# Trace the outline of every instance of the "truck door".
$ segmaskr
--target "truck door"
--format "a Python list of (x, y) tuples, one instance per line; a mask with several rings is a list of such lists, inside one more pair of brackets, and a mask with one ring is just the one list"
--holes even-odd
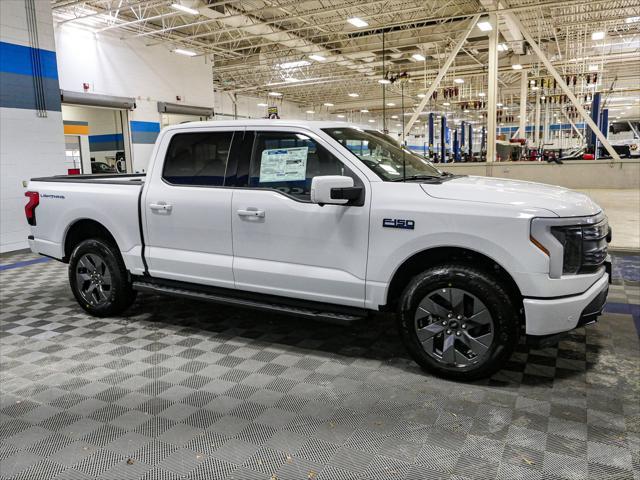
[(158, 151), (166, 151), (164, 162), (152, 171), (142, 204), (144, 211), (143, 219), (146, 224), (145, 241), (145, 255), (150, 275), (155, 277), (229, 288), (234, 288), (232, 265), (231, 208), (232, 191), (227, 185), (227, 167), (234, 133), (233, 129), (205, 129), (192, 127), (172, 131), (164, 137)]
[[(368, 243), (370, 193), (367, 182), (362, 179), (317, 138), (292, 130), (272, 127), (253, 132), (246, 131), (246, 139), (252, 146), (237, 170), (239, 188), (234, 190), (232, 205), (232, 225), (234, 249), (234, 273), (237, 289), (263, 293), (359, 307), (364, 307), (366, 266)], [(310, 203), (310, 188), (312, 178), (321, 175), (351, 175), (356, 185), (365, 186), (366, 197), (364, 206), (320, 205)], [(280, 159), (292, 165), (284, 179), (278, 169)]]

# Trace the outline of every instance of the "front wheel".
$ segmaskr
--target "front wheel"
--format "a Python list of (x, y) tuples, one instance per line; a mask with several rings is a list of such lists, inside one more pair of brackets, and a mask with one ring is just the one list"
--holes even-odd
[(125, 266), (117, 249), (109, 243), (101, 239), (90, 239), (82, 242), (74, 249), (69, 262), (69, 275), (70, 285), (74, 295), (80, 306), (91, 315), (102, 317), (120, 314), (134, 302), (136, 292), (132, 289)]
[(418, 364), (429, 371), (443, 377), (461, 380), (472, 380), (490, 375), (499, 369), (510, 356), (518, 341), (519, 331), (518, 309), (515, 299), (511, 299), (506, 290), (498, 280), (482, 270), (464, 265), (452, 264), (432, 267), (413, 278), (402, 294), (398, 315), (401, 335), (411, 355)]

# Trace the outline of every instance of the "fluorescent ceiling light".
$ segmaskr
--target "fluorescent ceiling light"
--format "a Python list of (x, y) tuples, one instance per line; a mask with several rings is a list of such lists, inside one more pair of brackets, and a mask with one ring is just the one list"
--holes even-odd
[(269, 92), (268, 95), (276, 97), (282, 96), (282, 93), (273, 91), (271, 92)]
[(261, 107), (266, 107), (269, 105), (266, 103), (258, 103), (257, 105)]
[(322, 62), (326, 60), (327, 59), (323, 56), (316, 54), (311, 54), (313, 55), (309, 55), (309, 58), (316, 61)]
[(530, 88), (534, 91), (540, 90), (539, 89), (539, 87), (538, 86), (534, 86)]
[(363, 113), (367, 113), (370, 111), (367, 109), (361, 109), (360, 112)]
[(497, 107), (501, 107), (504, 105), (501, 103), (497, 103), (496, 105)]
[(400, 127), (403, 125), (401, 124), (396, 124), (396, 127)]
[(181, 49), (179, 48), (174, 50), (174, 53), (180, 54), (181, 55), (190, 56), (192, 57), (197, 55), (197, 53), (193, 51), (189, 50)]
[(322, 105), (329, 107), (333, 107), (335, 105), (332, 103), (327, 102)]
[(458, 84), (462, 84), (464, 83), (464, 79), (460, 78), (456, 78), (455, 80), (454, 78), (454, 83)]
[(465, 108), (464, 113), (469, 113), (470, 112), (467, 108), (466, 110)]
[(362, 28), (368, 26), (369, 24), (365, 21), (362, 19), (358, 17), (354, 17), (347, 19), (347, 21), (354, 26), (358, 28)]
[(359, 94), (357, 93), (349, 93), (348, 95), (349, 97), (353, 97), (354, 98), (359, 97)]
[(313, 114), (316, 112), (312, 110), (307, 110), (306, 113), (309, 114)]
[(522, 70), (523, 68), (521, 64), (512, 64), (512, 69), (517, 70)]
[(449, 102), (445, 102), (444, 101), (443, 106), (450, 106), (450, 103)]
[(293, 77), (286, 77), (285, 79), (284, 77), (284, 82), (287, 83), (294, 83), (302, 81), (298, 79)]
[(388, 79), (384, 78), (383, 79), (379, 79), (378, 82), (378, 83), (383, 84), (389, 84), (392, 82)]
[(393, 119), (397, 119), (398, 117), (398, 115), (392, 115), (391, 118)]
[(479, 92), (478, 95), (480, 97), (484, 97), (486, 95), (485, 92)]
[(193, 15), (198, 15), (199, 11), (195, 9), (188, 7), (178, 3), (175, 3), (171, 4), (171, 8), (172, 8), (179, 11)]
[(509, 48), (507, 44), (503, 43), (501, 43), (497, 45), (497, 50), (503, 52), (508, 51)]
[(285, 69), (297, 68), (298, 67), (306, 66), (310, 65), (310, 62), (306, 60), (300, 60), (298, 61), (286, 62), (278, 65), (280, 68)]
[(338, 114), (337, 117), (340, 118), (345, 118), (345, 115), (341, 114)]
[(597, 31), (592, 33), (591, 38), (594, 41), (601, 40), (605, 38), (605, 32), (603, 31)]
[(595, 72), (599, 70), (599, 66), (596, 64), (592, 64), (588, 66), (588, 71), (593, 72)]
[(425, 61), (426, 59), (426, 57), (419, 53), (415, 53), (417, 54), (413, 54), (412, 57), (414, 59), (417, 61)]
[(629, 17), (625, 19), (625, 23), (627, 23), (627, 24), (640, 22), (640, 16), (636, 16), (632, 17)]
[(373, 119), (369, 119), (370, 124), (371, 123), (374, 123), (376, 121)]
[(386, 106), (391, 107), (395, 106), (395, 103), (390, 102), (386, 104)]
[(426, 94), (422, 93), (416, 95), (418, 96), (416, 97), (421, 98), (425, 98), (426, 96)]
[(482, 31), (491, 31), (493, 28), (490, 22), (488, 21), (482, 21), (477, 23), (478, 28)]

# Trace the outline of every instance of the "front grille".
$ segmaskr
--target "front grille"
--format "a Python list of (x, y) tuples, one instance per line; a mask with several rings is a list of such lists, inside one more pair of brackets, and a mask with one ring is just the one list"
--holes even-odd
[(581, 265), (579, 273), (591, 273), (599, 269), (605, 261), (608, 253), (608, 238), (610, 231), (608, 221), (605, 219), (595, 225), (582, 226), (582, 246)]

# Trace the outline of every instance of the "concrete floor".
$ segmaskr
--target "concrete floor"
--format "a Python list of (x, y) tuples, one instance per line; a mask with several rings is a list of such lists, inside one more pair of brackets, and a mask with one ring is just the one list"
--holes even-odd
[(613, 232), (613, 238), (610, 247), (613, 250), (624, 251), (640, 251), (640, 188), (638, 189), (597, 189), (579, 190), (589, 196), (604, 209), (609, 219)]

